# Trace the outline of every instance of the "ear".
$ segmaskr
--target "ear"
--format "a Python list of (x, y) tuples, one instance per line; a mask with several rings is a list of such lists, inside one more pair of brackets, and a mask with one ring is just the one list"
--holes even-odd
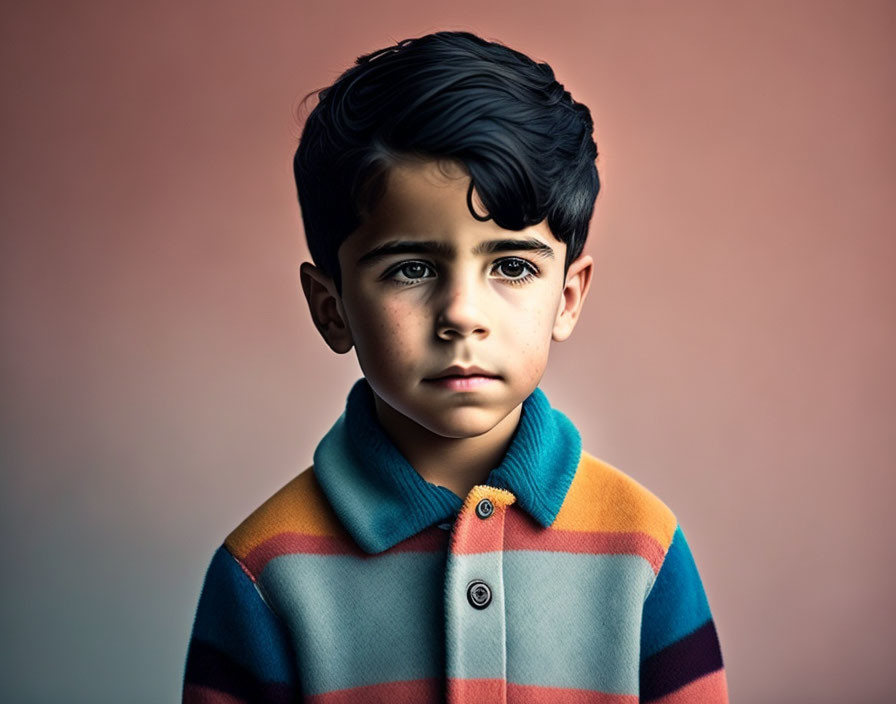
[(570, 263), (553, 328), (552, 339), (559, 342), (566, 340), (572, 333), (590, 286), (593, 270), (593, 261), (590, 255), (582, 254), (577, 259)]
[(343, 354), (352, 349), (353, 342), (342, 302), (333, 279), (317, 267), (307, 262), (303, 262), (300, 267), (300, 279), (313, 322), (321, 335), (334, 352)]

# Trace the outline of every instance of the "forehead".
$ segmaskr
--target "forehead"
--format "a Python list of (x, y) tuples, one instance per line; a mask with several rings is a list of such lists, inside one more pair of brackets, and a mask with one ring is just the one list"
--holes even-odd
[[(566, 245), (555, 238), (545, 222), (517, 231), (503, 229), (491, 219), (479, 220), (473, 217), (468, 204), (470, 177), (463, 165), (451, 160), (415, 160), (400, 163), (389, 170), (383, 196), (359, 228), (347, 238), (340, 250), (340, 259), (344, 253), (350, 265), (363, 264), (365, 255), (389, 243), (416, 241), (427, 241), (429, 249), (442, 256), (458, 256), (466, 253), (481, 254), (510, 249), (508, 242), (518, 242), (516, 249), (540, 249), (543, 256), (563, 260)], [(475, 211), (483, 216), (486, 212), (474, 190), (471, 200)], [(394, 246), (386, 251), (398, 253)]]

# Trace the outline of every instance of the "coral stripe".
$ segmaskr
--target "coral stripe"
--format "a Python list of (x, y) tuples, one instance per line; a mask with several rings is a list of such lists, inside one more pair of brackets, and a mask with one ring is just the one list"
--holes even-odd
[(550, 531), (545, 536), (531, 542), (526, 540), (527, 536), (519, 534), (510, 534), (504, 550), (534, 550), (549, 552), (584, 553), (599, 555), (636, 555), (644, 558), (651, 566), (655, 574), (658, 572), (665, 556), (662, 546), (651, 536), (644, 533), (618, 533), (598, 532), (588, 533), (568, 531)]
[(475, 554), (503, 549), (504, 551), (527, 550), (549, 552), (582, 553), (600, 555), (638, 555), (647, 560), (656, 574), (666, 556), (663, 547), (652, 535), (640, 532), (575, 531), (541, 527), (526, 514), (515, 507), (497, 509), (495, 515), (487, 521), (500, 525), (501, 511), (506, 511), (503, 530), (497, 536), (499, 541), (503, 536), (503, 543), (496, 543), (488, 532), (479, 527), (479, 533), (453, 540), (452, 549), (455, 554)]
[(614, 467), (583, 451), (574, 479), (566, 498), (552, 526), (556, 529), (578, 531), (609, 532), (642, 532), (653, 537), (666, 552), (670, 544), (677, 522), (674, 515), (663, 502), (633, 479)]
[(506, 529), (505, 550), (536, 550), (562, 552), (602, 554), (636, 554), (645, 558), (657, 573), (666, 553), (666, 548), (653, 536), (643, 531), (588, 531), (559, 529), (554, 527), (546, 529), (542, 528), (524, 514), (512, 511), (508, 517)]
[(449, 679), (449, 704), (456, 702), (479, 702), (520, 701), (529, 704), (638, 704), (638, 696), (614, 694), (591, 690), (515, 684), (496, 679)]
[[(255, 547), (241, 561), (249, 571), (250, 576), (258, 576), (269, 561), (279, 556), (299, 554), (326, 555), (344, 555), (357, 557), (363, 559), (371, 559), (375, 557), (363, 552), (349, 537), (319, 536), (289, 532), (275, 535)], [(432, 527), (398, 544), (380, 555), (407, 552), (437, 552), (446, 550), (448, 538), (448, 532), (436, 527)]]
[[(508, 701), (524, 701), (528, 704), (637, 704), (639, 698), (635, 695), (613, 694), (590, 690), (507, 683), (498, 679), (448, 679), (449, 702), (482, 701), (503, 701), (505, 685)], [(308, 696), (306, 701), (310, 704), (418, 704), (425, 701), (442, 701), (440, 682), (436, 678), (410, 681), (392, 682), (363, 686)]]
[(447, 678), (447, 685), (448, 694), (447, 699), (448, 704), (464, 704), (468, 702), (503, 702), (507, 701), (506, 689), (507, 683), (501, 679), (477, 679)]
[(673, 692), (653, 701), (653, 704), (726, 704), (728, 700), (728, 693), (727, 682), (724, 669), (719, 669), (696, 680)]
[(637, 695), (615, 694), (591, 690), (564, 688), (507, 683), (508, 700), (526, 702), (526, 704), (639, 704)]
[(429, 701), (440, 701), (443, 696), (440, 685), (440, 681), (436, 679), (420, 679), (416, 680), (392, 682), (363, 686), (306, 696), (305, 701), (309, 704), (418, 704)]
[[(655, 573), (659, 570), (665, 555), (661, 545), (651, 536), (644, 533), (570, 531), (541, 528), (518, 510), (510, 509), (507, 513), (503, 549), (507, 551), (521, 551), (525, 550), (602, 555), (637, 555), (647, 560)], [(274, 535), (247, 553), (241, 560), (251, 575), (259, 575), (270, 560), (283, 555), (303, 554), (324, 555), (347, 555), (368, 559), (372, 558), (347, 537), (309, 535), (289, 532)], [(399, 552), (436, 552), (445, 550), (449, 536), (448, 532), (433, 527), (395, 546), (384, 554)], [(454, 543), (455, 554), (476, 554), (501, 548), (486, 540), (472, 541)]]

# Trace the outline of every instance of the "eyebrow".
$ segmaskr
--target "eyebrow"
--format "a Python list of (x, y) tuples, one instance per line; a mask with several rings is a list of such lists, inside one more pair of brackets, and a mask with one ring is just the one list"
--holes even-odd
[[(375, 247), (363, 255), (357, 260), (359, 265), (368, 264), (385, 257), (398, 254), (431, 254), (446, 257), (454, 256), (455, 250), (452, 245), (438, 241), (408, 240), (392, 240)], [(554, 258), (554, 252), (551, 247), (535, 238), (511, 239), (491, 240), (480, 243), (473, 250), (474, 255), (513, 251), (530, 251), (543, 258)]]

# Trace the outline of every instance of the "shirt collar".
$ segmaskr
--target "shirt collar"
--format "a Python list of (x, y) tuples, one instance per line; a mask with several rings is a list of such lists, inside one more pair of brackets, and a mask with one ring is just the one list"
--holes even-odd
[[(412, 467), (384, 431), (376, 416), (372, 390), (365, 378), (360, 378), (348, 393), (345, 411), (319, 443), (314, 453), (315, 476), (339, 519), (361, 548), (371, 554), (386, 550), (432, 525), (452, 520), (462, 506), (462, 499), (446, 488), (426, 482)], [(551, 407), (544, 392), (537, 388), (523, 403), (519, 424), (501, 464), (491, 471), (485, 484), (513, 492), (517, 499), (517, 504), (545, 528), (553, 523), (569, 488), (581, 455), (581, 438), (576, 428), (564, 414)]]

